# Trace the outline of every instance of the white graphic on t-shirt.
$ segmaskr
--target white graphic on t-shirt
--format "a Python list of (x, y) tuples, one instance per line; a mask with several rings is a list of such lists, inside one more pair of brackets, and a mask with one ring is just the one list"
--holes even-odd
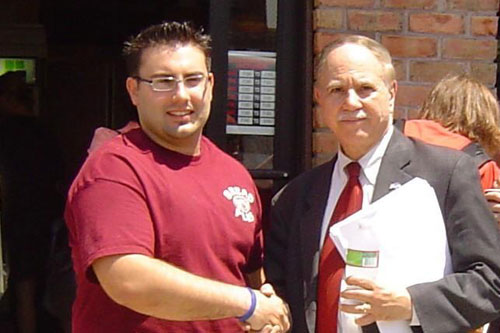
[(249, 193), (246, 189), (242, 189), (238, 186), (229, 186), (223, 193), (224, 197), (232, 201), (235, 207), (235, 217), (241, 217), (244, 222), (254, 222), (255, 218), (251, 210), (251, 205), (255, 200), (253, 193)]

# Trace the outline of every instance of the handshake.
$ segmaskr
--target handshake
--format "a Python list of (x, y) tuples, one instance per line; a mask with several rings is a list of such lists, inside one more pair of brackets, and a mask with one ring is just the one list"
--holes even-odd
[(273, 288), (270, 284), (263, 284), (259, 291), (251, 290), (252, 298), (252, 304), (250, 308), (254, 308), (253, 313), (248, 313), (241, 317), (240, 318), (242, 328), (246, 331), (264, 333), (283, 333), (288, 331), (291, 326), (291, 316), (288, 306), (281, 298), (277, 296)]

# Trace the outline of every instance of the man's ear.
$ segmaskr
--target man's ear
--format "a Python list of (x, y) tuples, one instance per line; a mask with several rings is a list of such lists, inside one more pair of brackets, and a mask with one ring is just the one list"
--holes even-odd
[(214, 83), (214, 79), (215, 80), (214, 76), (212, 72), (209, 72), (207, 78), (212, 85), (213, 87)]
[(215, 78), (212, 72), (209, 72), (208, 75), (207, 80), (209, 81), (211, 88), (212, 91), (214, 86), (215, 80)]
[(131, 77), (128, 77), (126, 80), (126, 88), (130, 98), (133, 105), (137, 106), (138, 100), (138, 96), (137, 92), (138, 88), (138, 84), (137, 80)]
[(313, 88), (313, 94), (314, 102), (317, 103), (320, 97), (321, 92), (319, 90), (315, 85)]
[(392, 112), (394, 110), (395, 102), (397, 91), (398, 86), (396, 80), (393, 80), (390, 84), (389, 88), (390, 100), (389, 104)]
[(204, 98), (208, 98), (208, 101), (211, 102), (212, 100), (213, 94), (214, 80), (215, 80), (214, 76), (212, 72), (209, 72), (207, 76), (207, 84), (204, 93)]

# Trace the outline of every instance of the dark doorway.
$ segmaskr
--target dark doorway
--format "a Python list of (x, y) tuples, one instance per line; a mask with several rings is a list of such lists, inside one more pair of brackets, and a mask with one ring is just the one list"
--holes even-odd
[(66, 167), (64, 177), (66, 185), (69, 185), (87, 155), (86, 151), (95, 128), (102, 126), (118, 128), (135, 117), (135, 112), (130, 103), (123, 84), (126, 76), (120, 53), (123, 42), (146, 26), (167, 20), (190, 21), (197, 25), (209, 30), (209, 0), (109, 0), (105, 1), (97, 0), (74, 1), (54, 0), (41, 2), (41, 24), (46, 28), (48, 52), (46, 63), (46, 77), (42, 116), (60, 140)]

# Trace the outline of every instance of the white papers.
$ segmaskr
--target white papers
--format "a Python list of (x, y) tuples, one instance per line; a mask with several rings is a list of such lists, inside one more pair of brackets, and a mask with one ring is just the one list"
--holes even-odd
[[(373, 232), (378, 239), (379, 249), (379, 265), (376, 279), (378, 284), (392, 288), (401, 288), (420, 283), (438, 280), (452, 271), (449, 251), (444, 223), (434, 190), (424, 179), (415, 178), (394, 190), (374, 203), (332, 226), (329, 231), (330, 236), (344, 260), (349, 243), (355, 240), (360, 226), (367, 223), (371, 224)], [(382, 333), (394, 333), (411, 332), (408, 321), (378, 321), (377, 325)]]

